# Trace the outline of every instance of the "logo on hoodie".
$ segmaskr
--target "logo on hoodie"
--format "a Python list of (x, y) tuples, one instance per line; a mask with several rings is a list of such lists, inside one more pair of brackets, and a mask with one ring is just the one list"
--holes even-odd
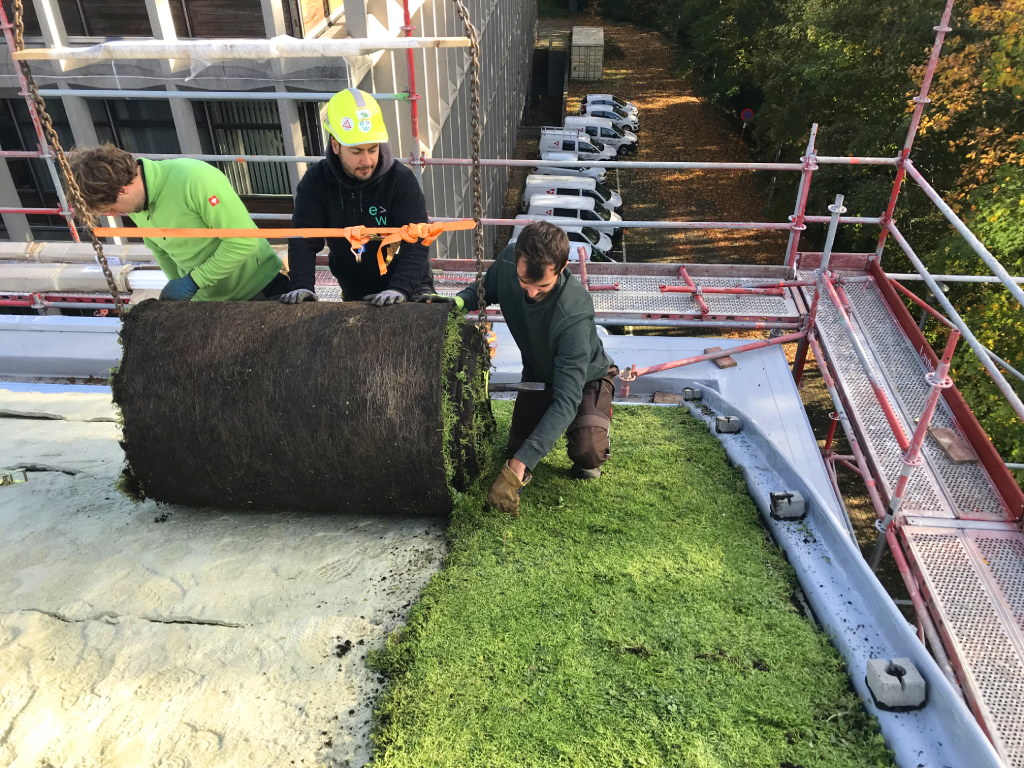
[(374, 217), (378, 226), (386, 226), (387, 224), (386, 209), (381, 206), (371, 206), (368, 211), (370, 215)]
[(211, 206), (216, 206), (218, 205), (220, 201), (218, 197), (216, 196), (212, 196), (208, 198), (208, 202), (209, 202)]

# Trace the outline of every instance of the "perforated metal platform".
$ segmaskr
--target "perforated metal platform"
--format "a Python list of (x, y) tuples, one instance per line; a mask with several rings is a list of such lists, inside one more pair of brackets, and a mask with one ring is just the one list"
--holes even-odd
[[(1024, 538), (981, 463), (955, 464), (929, 435), (923, 446), (924, 463), (914, 471), (903, 503), (900, 533), (907, 545), (907, 553), (933, 612), (970, 705), (1008, 765), (1024, 768)], [(930, 389), (924, 377), (932, 368), (903, 332), (874, 282), (846, 286), (853, 325), (874, 371), (907, 434), (912, 434)], [(862, 444), (888, 497), (896, 486), (902, 463), (902, 452), (874, 394), (839, 315), (827, 295), (820, 298), (817, 319), (818, 335), (837, 375), (837, 384), (862, 438)], [(962, 435), (945, 400), (940, 399), (931, 424), (956, 430)], [(808, 301), (813, 289), (804, 289)]]
[(947, 648), (951, 646), (969, 702), (998, 750), (1011, 767), (1024, 767), (1024, 599), (1024, 536), (1017, 530), (958, 529), (905, 525), (901, 532), (918, 571), (927, 597), (945, 631)]
[[(659, 290), (659, 285), (686, 286), (685, 280), (672, 276), (608, 275), (590, 275), (590, 281), (594, 286), (619, 284), (619, 290), (592, 292), (596, 312), (602, 313), (650, 315), (655, 314), (700, 318), (701, 310), (693, 294), (664, 293)], [(711, 316), (740, 320), (755, 320), (772, 319), (795, 322), (799, 320), (799, 312), (790, 290), (786, 289), (783, 296), (707, 294), (703, 296)], [(446, 271), (435, 275), (435, 285), (440, 294), (453, 295), (476, 281), (471, 273)], [(694, 277), (694, 283), (701, 287), (733, 287), (741, 285), (751, 286), (766, 283), (766, 278), (710, 277)], [(336, 279), (328, 270), (318, 270), (316, 277), (317, 294), (323, 300), (336, 301), (341, 299)]]
[[(861, 343), (907, 434), (912, 434), (930, 389), (924, 377), (931, 369), (900, 328), (876, 286), (869, 281), (846, 287), (853, 311), (851, 315)], [(1009, 515), (990, 477), (980, 463), (958, 464), (951, 461), (933, 438), (927, 436), (923, 448), (924, 464), (911, 477), (903, 513), (947, 518), (964, 517), (997, 520), (1009, 520)], [(902, 452), (870, 386), (840, 318), (828, 297), (820, 298), (817, 322), (819, 336), (836, 370), (843, 391), (884, 485), (884, 495), (888, 497), (894, 489), (902, 467)], [(940, 399), (932, 421), (932, 426), (959, 429), (946, 403)]]

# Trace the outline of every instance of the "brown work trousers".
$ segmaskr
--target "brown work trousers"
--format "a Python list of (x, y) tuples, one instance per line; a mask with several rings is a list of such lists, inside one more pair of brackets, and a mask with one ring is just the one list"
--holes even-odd
[[(610, 458), (610, 444), (609, 433), (612, 416), (612, 403), (614, 392), (614, 379), (620, 371), (616, 366), (610, 366), (605, 377), (587, 382), (584, 387), (582, 399), (575, 418), (566, 430), (568, 456), (575, 466), (584, 469), (598, 469)], [(553, 390), (547, 386), (544, 390), (520, 391), (516, 398), (506, 451), (507, 458), (512, 458), (530, 436), (553, 401)], [(534, 381), (524, 371), (522, 381)]]

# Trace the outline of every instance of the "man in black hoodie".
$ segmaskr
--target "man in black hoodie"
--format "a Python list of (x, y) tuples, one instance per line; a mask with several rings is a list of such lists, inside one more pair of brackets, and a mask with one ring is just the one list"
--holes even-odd
[[(293, 228), (395, 227), (428, 221), (424, 197), (413, 172), (394, 160), (379, 106), (371, 95), (351, 87), (335, 95), (329, 103), (324, 126), (331, 138), (325, 158), (309, 169), (297, 187), (292, 222)], [(366, 300), (376, 306), (396, 304), (434, 291), (427, 245), (403, 242), (390, 259), (378, 259), (379, 241), (370, 241), (359, 256), (345, 238), (327, 238), (330, 270), (339, 282), (344, 300)], [(315, 300), (315, 258), (325, 243), (323, 238), (289, 239), (289, 289), (278, 300), (290, 304)]]

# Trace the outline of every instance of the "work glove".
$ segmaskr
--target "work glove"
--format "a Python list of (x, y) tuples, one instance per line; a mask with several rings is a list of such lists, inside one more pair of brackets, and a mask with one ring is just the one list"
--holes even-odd
[(530, 471), (526, 470), (522, 482), (506, 461), (487, 494), (487, 502), (494, 508), (503, 513), (509, 514), (513, 518), (519, 516), (519, 498), (521, 489), (529, 483), (532, 477)]
[(444, 303), (448, 304), (460, 313), (465, 311), (465, 303), (463, 299), (457, 296), (451, 297), (438, 294), (421, 294), (415, 298), (414, 302), (421, 303)]
[(189, 273), (184, 276), (171, 280), (165, 285), (160, 294), (160, 300), (181, 301), (190, 301), (200, 289)]
[(406, 301), (405, 295), (398, 291), (390, 290), (386, 290), (379, 293), (370, 295), (363, 298), (363, 300), (368, 302), (377, 307), (402, 303)]
[(314, 291), (300, 288), (295, 290), (290, 291), (278, 296), (278, 301), (287, 304), (296, 304), (307, 301), (317, 301), (318, 297)]

